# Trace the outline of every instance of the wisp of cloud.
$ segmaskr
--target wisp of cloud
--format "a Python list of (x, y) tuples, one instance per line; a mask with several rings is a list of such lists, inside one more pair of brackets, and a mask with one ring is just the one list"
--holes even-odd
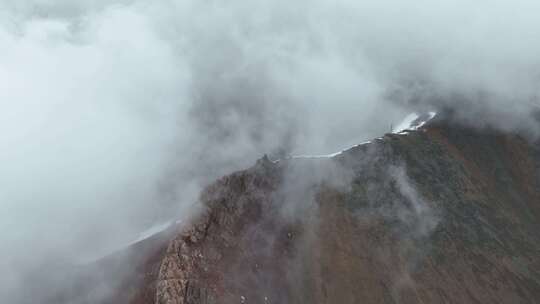
[(72, 263), (113, 249), (153, 222), (188, 217), (198, 208), (193, 207), (200, 189), (219, 175), (248, 166), (262, 154), (275, 152), (325, 154), (388, 132), (390, 125), (411, 111), (451, 108), (464, 122), (510, 130), (536, 131), (540, 72), (540, 25), (536, 13), (540, 8), (539, 1), (417, 1), (413, 3), (390, 0), (377, 1), (327, 0), (305, 1), (174, 1), (103, 0), (95, 1), (10, 0), (0, 2), (0, 164), (0, 261), (0, 270), (6, 270), (0, 290), (8, 299), (22, 287), (26, 270), (54, 260)]

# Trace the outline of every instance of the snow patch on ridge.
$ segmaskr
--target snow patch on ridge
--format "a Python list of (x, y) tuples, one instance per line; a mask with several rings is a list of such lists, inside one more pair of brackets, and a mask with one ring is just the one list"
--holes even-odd
[[(420, 115), (414, 112), (405, 117), (403, 121), (396, 126), (396, 127), (392, 129), (392, 133), (396, 134), (405, 135), (410, 131), (415, 131), (421, 128), (428, 122), (434, 118), (438, 114), (432, 111), (427, 113)], [(295, 155), (285, 158), (288, 159), (325, 159), (332, 158), (341, 154), (353, 148), (371, 143), (373, 141), (366, 141), (343, 150), (334, 153), (322, 155)], [(280, 159), (273, 161), (274, 163), (278, 163)], [(383, 139), (379, 137), (378, 140)]]
[(117, 252), (151, 237), (155, 235), (164, 231), (170, 227), (175, 224), (178, 224), (182, 221), (178, 220), (179, 221), (168, 221), (153, 225), (138, 234), (138, 237), (128, 242), (122, 244), (113, 248), (109, 248), (94, 256), (90, 257), (82, 258), (79, 262), (79, 264), (86, 264), (94, 262), (106, 257)]
[(413, 128), (415, 129), (413, 130), (417, 130), (424, 126), (425, 124), (434, 118), (437, 114), (437, 113), (432, 111), (427, 113), (427, 118), (419, 122), (417, 126)]
[(403, 119), (403, 121), (393, 128), (392, 133), (399, 133), (404, 131), (410, 129), (414, 121), (418, 119), (419, 117), (420, 116), (416, 113), (411, 113)]
[(409, 131), (416, 131), (422, 127), (428, 122), (434, 118), (438, 114), (432, 111), (425, 114), (420, 115), (416, 113), (412, 113), (408, 115), (405, 119), (394, 128), (393, 127), (392, 133), (399, 134), (405, 134)]
[(167, 221), (167, 222), (156, 224), (141, 232), (138, 237), (134, 240), (128, 243), (125, 247), (127, 247), (151, 237), (165, 230), (170, 227), (173, 223), (173, 221)]
[(323, 155), (295, 155), (290, 158), (294, 159), (298, 159), (303, 158), (303, 159), (308, 158), (308, 159), (321, 158), (332, 158), (345, 152), (353, 148), (363, 145), (371, 143), (371, 141), (366, 141), (348, 148), (334, 153)]

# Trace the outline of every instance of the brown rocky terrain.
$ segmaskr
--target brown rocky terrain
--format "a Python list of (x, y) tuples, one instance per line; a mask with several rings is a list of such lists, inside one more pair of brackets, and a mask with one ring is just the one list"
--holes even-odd
[(370, 143), (352, 148), (332, 158), (287, 159), (273, 162), (264, 156), (251, 168), (221, 178), (203, 192), (200, 199), (206, 210), (189, 226), (156, 237), (164, 241), (137, 245), (154, 249), (132, 264), (134, 271), (130, 280), (119, 282), (113, 303), (197, 304), (202, 303), (538, 303), (540, 296), (540, 152), (538, 145), (518, 135), (446, 125), (443, 121), (435, 121), (419, 130), (385, 136)]

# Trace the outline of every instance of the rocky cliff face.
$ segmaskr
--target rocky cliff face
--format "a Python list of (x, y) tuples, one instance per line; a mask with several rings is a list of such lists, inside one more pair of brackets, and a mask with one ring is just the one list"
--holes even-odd
[(331, 158), (291, 159), (272, 162), (264, 157), (253, 168), (224, 177), (208, 188), (201, 198), (207, 209), (190, 229), (182, 231), (170, 242), (162, 260), (156, 283), (155, 303), (514, 303), (536, 303), (540, 297), (540, 153), (537, 146), (516, 135), (501, 134), (490, 130), (479, 131), (435, 122), (418, 131), (387, 135), (368, 144), (360, 145)]
[(155, 249), (132, 263), (133, 274), (128, 281), (118, 281), (117, 293), (108, 297), (111, 303), (197, 304), (202, 303), (537, 303), (540, 295), (540, 150), (537, 145), (517, 135), (447, 125), (442, 121), (435, 121), (417, 130), (386, 135), (369, 143), (357, 146), (332, 157), (294, 158), (271, 162), (266, 156), (251, 168), (221, 178), (202, 192), (201, 202), (206, 208), (189, 226), (172, 228), (165, 234), (136, 246)]

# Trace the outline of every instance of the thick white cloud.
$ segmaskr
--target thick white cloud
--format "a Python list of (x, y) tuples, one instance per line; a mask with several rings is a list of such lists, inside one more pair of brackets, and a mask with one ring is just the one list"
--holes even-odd
[[(0, 1), (0, 170), (0, 251), (6, 259), (35, 260), (35, 256), (61, 256), (69, 259), (102, 251), (130, 236), (147, 222), (173, 209), (180, 216), (188, 214), (201, 186), (219, 175), (251, 164), (256, 157), (281, 147), (297, 153), (331, 153), (384, 132), (411, 108), (453, 107), (462, 116), (508, 129), (532, 129), (531, 111), (537, 108), (540, 42), (537, 1), (397, 1), (318, 0), (314, 1), (119, 1), (27, 1)], [(34, 244), (32, 254), (21, 254), (30, 244)]]

